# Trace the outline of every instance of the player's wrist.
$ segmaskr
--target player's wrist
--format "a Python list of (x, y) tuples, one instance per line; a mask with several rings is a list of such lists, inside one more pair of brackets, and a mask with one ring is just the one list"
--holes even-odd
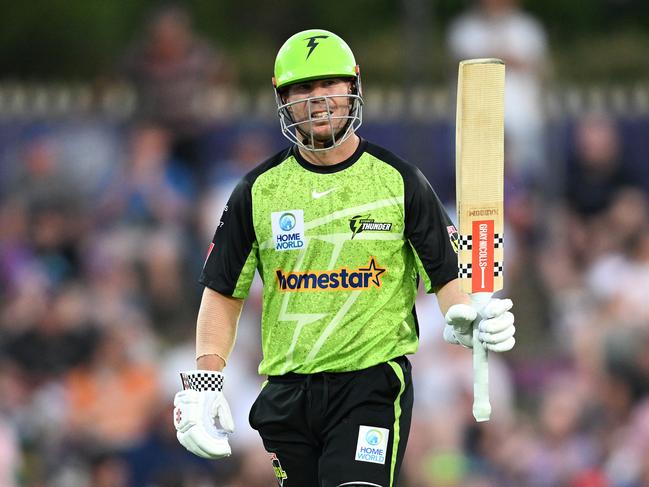
[(226, 359), (220, 354), (216, 353), (204, 353), (206, 354), (199, 355), (196, 359), (196, 368), (200, 370), (213, 371), (222, 371), (226, 367), (227, 363)]

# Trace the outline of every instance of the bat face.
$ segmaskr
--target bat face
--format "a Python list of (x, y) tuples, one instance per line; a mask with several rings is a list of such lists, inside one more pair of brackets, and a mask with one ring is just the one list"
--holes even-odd
[(499, 59), (478, 59), (461, 62), (459, 68), (456, 137), (456, 192), (460, 239), (458, 256), (459, 262), (458, 275), (462, 291), (469, 293), (486, 292), (492, 293), (502, 288), (503, 282), (503, 193), (504, 179), (504, 84), (505, 66)]

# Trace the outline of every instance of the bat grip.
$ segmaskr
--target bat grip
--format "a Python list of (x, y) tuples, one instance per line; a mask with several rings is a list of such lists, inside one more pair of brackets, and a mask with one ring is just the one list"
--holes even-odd
[(479, 339), (479, 323), (481, 319), (483, 309), (489, 301), (493, 293), (487, 292), (471, 293), (471, 299), (473, 307), (478, 313), (478, 317), (473, 324), (473, 333), (472, 337), (473, 353), (474, 387), (473, 416), (477, 422), (482, 422), (490, 420), (491, 408), (489, 397), (488, 351)]

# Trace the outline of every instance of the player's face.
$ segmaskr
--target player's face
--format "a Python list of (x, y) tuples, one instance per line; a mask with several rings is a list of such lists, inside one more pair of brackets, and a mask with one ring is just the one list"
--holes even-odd
[(286, 93), (285, 102), (291, 104), (289, 109), (293, 119), (300, 131), (308, 137), (313, 136), (314, 142), (327, 143), (343, 128), (348, 121), (352, 99), (348, 96), (352, 90), (352, 84), (350, 80), (338, 78), (326, 79), (302, 82), (288, 87)]

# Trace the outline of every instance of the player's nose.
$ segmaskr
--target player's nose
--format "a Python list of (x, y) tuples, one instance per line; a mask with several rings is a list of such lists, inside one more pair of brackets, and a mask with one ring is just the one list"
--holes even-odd
[(332, 94), (331, 93), (331, 87), (324, 82), (320, 81), (317, 81), (313, 83), (310, 94), (311, 97), (320, 97)]
[(312, 92), (310, 95), (310, 102), (311, 110), (318, 109), (323, 109), (330, 108), (332, 105), (331, 100), (325, 98), (326, 93), (318, 93)]

